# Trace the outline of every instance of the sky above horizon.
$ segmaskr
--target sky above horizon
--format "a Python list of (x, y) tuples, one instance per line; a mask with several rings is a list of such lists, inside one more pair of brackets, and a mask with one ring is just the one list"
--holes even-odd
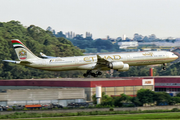
[(85, 38), (85, 32), (89, 32), (93, 34), (93, 38), (104, 38), (108, 35), (112, 38), (122, 37), (124, 33), (128, 38), (133, 38), (135, 32), (144, 36), (148, 36), (154, 34), (159, 38), (164, 38), (171, 37), (180, 38), (180, 0), (0, 0), (0, 22), (7, 22), (13, 20), (20, 21), (23, 26), (27, 26), (32, 25), (38, 26), (46, 30), (48, 26), (52, 27), (56, 32), (63, 31), (63, 33), (70, 31), (72, 31), (78, 34), (83, 34)]

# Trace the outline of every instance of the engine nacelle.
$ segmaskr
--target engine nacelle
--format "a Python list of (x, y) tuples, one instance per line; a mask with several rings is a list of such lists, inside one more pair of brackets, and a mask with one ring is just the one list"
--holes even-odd
[(108, 68), (113, 69), (117, 69), (115, 70), (119, 69), (122, 69), (124, 67), (124, 63), (122, 62), (112, 62), (108, 64)]
[(124, 64), (124, 67), (122, 69), (118, 69), (118, 71), (128, 71), (129, 69), (129, 64)]

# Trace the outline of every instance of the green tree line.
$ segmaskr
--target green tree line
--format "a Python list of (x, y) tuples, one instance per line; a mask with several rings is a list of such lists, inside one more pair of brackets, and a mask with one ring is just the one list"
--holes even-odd
[[(136, 97), (132, 97), (124, 94), (118, 95), (120, 96), (115, 96), (111, 97), (107, 95), (103, 92), (102, 93), (101, 104), (99, 105), (103, 106), (107, 106), (122, 107), (132, 107), (136, 106), (151, 105), (172, 105), (179, 104), (180, 102), (180, 94), (179, 92), (176, 96), (172, 97), (167, 93), (165, 92), (155, 92), (151, 90), (147, 89), (141, 89), (137, 91), (137, 95)], [(97, 104), (96, 100), (96, 96), (95, 93), (92, 97), (94, 105), (95, 104)]]
[(118, 45), (115, 43), (114, 45), (111, 41), (107, 40), (103, 40), (99, 38), (100, 39), (93, 40), (89, 40), (85, 38), (83, 40), (75, 39), (67, 39), (70, 40), (73, 44), (74, 45), (80, 48), (80, 49), (84, 49), (86, 53), (93, 53), (102, 52), (100, 53), (105, 52), (118, 52), (122, 51), (120, 50)]

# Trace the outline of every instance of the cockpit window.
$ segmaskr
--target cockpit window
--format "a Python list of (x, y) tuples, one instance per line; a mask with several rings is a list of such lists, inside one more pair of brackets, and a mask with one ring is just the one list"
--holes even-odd
[(172, 54), (173, 57), (175, 54)]

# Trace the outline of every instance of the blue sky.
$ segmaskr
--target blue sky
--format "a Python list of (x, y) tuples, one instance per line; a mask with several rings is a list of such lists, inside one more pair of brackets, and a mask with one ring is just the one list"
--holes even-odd
[(61, 31), (65, 32), (72, 31), (78, 34), (85, 34), (85, 32), (89, 32), (93, 34), (93, 38), (104, 38), (108, 35), (113, 38), (122, 37), (123, 34), (126, 34), (126, 36), (132, 38), (134, 33), (138, 33), (144, 36), (146, 35), (155, 34), (158, 38), (173, 37), (180, 37), (180, 0), (0, 0), (0, 22), (7, 22), (11, 20), (16, 20), (21, 22), (24, 26), (28, 26), (32, 24), (40, 27), (45, 29), (50, 26), (58, 32)]

